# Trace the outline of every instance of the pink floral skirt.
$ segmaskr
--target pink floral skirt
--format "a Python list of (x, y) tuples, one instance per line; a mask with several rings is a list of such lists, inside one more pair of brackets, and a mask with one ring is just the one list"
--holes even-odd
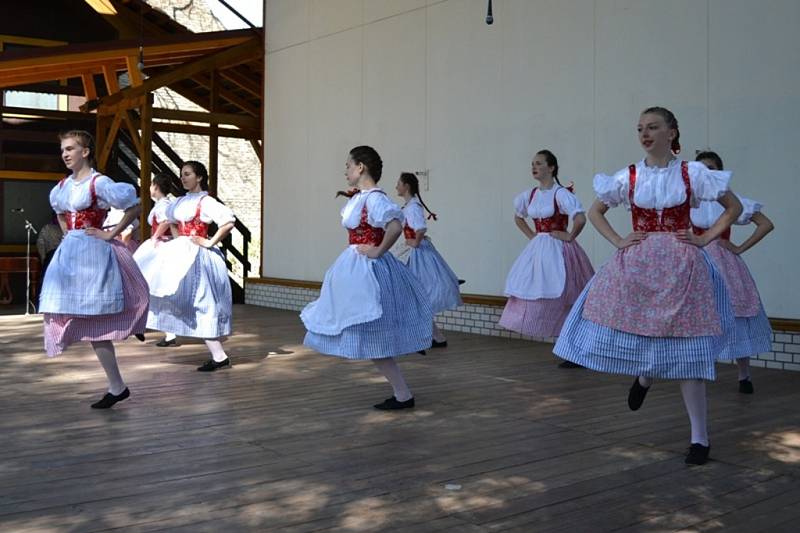
[[(104, 315), (73, 315), (50, 313), (44, 313), (44, 337), (46, 353), (51, 357), (60, 354), (71, 344), (82, 341), (123, 340), (134, 334), (145, 332), (149, 303), (149, 290), (146, 282), (126, 245), (119, 241), (111, 240), (111, 245), (121, 272), (124, 300), (123, 310), (119, 313)], [(88, 285), (92, 280), (86, 280)]]
[(712, 261), (720, 272), (729, 294), (735, 317), (755, 317), (761, 312), (761, 301), (754, 281), (747, 266), (741, 257), (724, 247), (718, 238), (705, 248)]
[(513, 296), (509, 297), (498, 325), (524, 335), (535, 337), (554, 337), (558, 335), (571, 308), (585, 286), (595, 273), (587, 255), (577, 242), (564, 242), (563, 248), (566, 276), (564, 289), (560, 297), (551, 299), (524, 300)]
[(701, 249), (680, 241), (672, 233), (651, 233), (639, 244), (618, 251), (597, 274), (587, 294), (583, 310), (583, 318), (597, 324), (619, 331), (647, 337), (678, 337), (719, 336), (722, 332), (720, 317), (715, 307), (715, 295), (710, 272)]

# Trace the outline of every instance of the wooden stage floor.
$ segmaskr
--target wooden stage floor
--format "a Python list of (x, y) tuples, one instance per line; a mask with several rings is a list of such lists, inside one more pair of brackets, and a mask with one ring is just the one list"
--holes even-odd
[(450, 348), (404, 358), (401, 365), (418, 401), (414, 411), (389, 413), (374, 411), (371, 405), (391, 395), (390, 389), (369, 362), (349, 362), (316, 354), (302, 346), (303, 329), (296, 313), (236, 305), (235, 334), (227, 344), (235, 368), (207, 374), (194, 371), (207, 357), (204, 345), (189, 341), (177, 348), (156, 348), (156, 333), (144, 345), (132, 339), (118, 345), (121, 368), (133, 394), (109, 412), (90, 410), (89, 405), (104, 393), (105, 378), (88, 344), (76, 345), (59, 358), (48, 360), (42, 352), (41, 317), (0, 316), (0, 531), (342, 531), (673, 531), (799, 531), (800, 507), (800, 373), (754, 369), (755, 396), (738, 395), (735, 367), (720, 364), (718, 381), (709, 385), (712, 462), (702, 467), (685, 467), (682, 455), (688, 443), (688, 422), (676, 383), (657, 383), (640, 411), (632, 414), (625, 404), (630, 378), (557, 368), (549, 345), (450, 332)]

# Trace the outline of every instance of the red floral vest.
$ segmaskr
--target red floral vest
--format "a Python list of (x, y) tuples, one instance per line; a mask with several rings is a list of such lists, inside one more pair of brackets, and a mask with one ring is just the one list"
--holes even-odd
[(208, 237), (208, 224), (204, 222), (200, 219), (201, 213), (201, 206), (202, 200), (207, 196), (203, 196), (198, 202), (197, 205), (195, 215), (191, 220), (184, 222), (179, 222), (178, 227), (179, 236), (198, 236), (204, 238)]
[(634, 231), (649, 232), (676, 232), (691, 228), (690, 210), (691, 188), (687, 161), (681, 161), (681, 174), (685, 186), (686, 200), (680, 205), (662, 209), (660, 218), (657, 209), (642, 208), (634, 204), (634, 194), (636, 179), (636, 165), (629, 165), (629, 199), (631, 208), (633, 227)]
[[(360, 222), (356, 228), (348, 229), (349, 244), (370, 244), (377, 247), (383, 240), (385, 232), (384, 229), (372, 227), (368, 222), (368, 213), (365, 200), (361, 213)], [(366, 196), (375, 192), (385, 194), (383, 191), (371, 191)]]
[[(565, 214), (560, 213), (556, 199), (557, 191), (563, 187), (558, 187), (554, 193), (554, 197), (553, 201), (554, 205), (554, 213), (550, 217), (544, 218), (533, 218), (535, 228), (537, 233), (549, 233), (553, 231), (566, 231), (569, 223), (569, 216)], [(534, 188), (530, 195), (528, 205), (532, 203), (533, 199), (538, 188)]]
[[(75, 212), (70, 212), (64, 213), (68, 230), (94, 228), (102, 228), (102, 224), (108, 213), (108, 209), (102, 209), (97, 206), (97, 198), (95, 184), (96, 179), (101, 174), (95, 173), (90, 179), (90, 189), (91, 203), (88, 208)], [(63, 187), (64, 179), (59, 182), (59, 187)]]

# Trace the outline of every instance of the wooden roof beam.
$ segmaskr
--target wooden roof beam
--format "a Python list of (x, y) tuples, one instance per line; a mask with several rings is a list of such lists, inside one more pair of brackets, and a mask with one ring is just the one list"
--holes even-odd
[[(263, 56), (263, 42), (256, 39), (252, 39), (243, 43), (172, 69), (143, 81), (141, 85), (125, 89), (115, 94), (109, 95), (101, 99), (100, 107), (116, 104), (124, 100), (134, 98), (151, 92), (180, 80), (189, 78), (197, 74), (208, 70), (229, 68), (234, 66)], [(89, 107), (84, 104), (80, 110), (87, 111)]]

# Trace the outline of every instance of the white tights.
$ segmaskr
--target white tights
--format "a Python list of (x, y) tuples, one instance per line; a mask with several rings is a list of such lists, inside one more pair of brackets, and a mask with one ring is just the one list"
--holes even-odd
[[(690, 422), (691, 430), (691, 443), (698, 443), (708, 447), (707, 416), (707, 405), (705, 380), (694, 379), (692, 380), (684, 380), (680, 382), (681, 392)], [(650, 387), (653, 382), (652, 378), (639, 376), (639, 384), (644, 387)]]
[(377, 369), (384, 375), (392, 387), (396, 400), (402, 402), (410, 400), (413, 396), (406, 383), (398, 364), (394, 358), (382, 358), (372, 360)]
[(95, 341), (91, 342), (93, 348), (106, 374), (109, 384), (108, 392), (116, 396), (120, 394), (125, 390), (126, 386), (121, 376), (118, 366), (115, 354), (115, 350), (112, 342), (108, 340), (104, 341)]
[(205, 343), (210, 351), (212, 356), (213, 360), (218, 363), (224, 361), (228, 357), (220, 341), (216, 339), (205, 339)]

